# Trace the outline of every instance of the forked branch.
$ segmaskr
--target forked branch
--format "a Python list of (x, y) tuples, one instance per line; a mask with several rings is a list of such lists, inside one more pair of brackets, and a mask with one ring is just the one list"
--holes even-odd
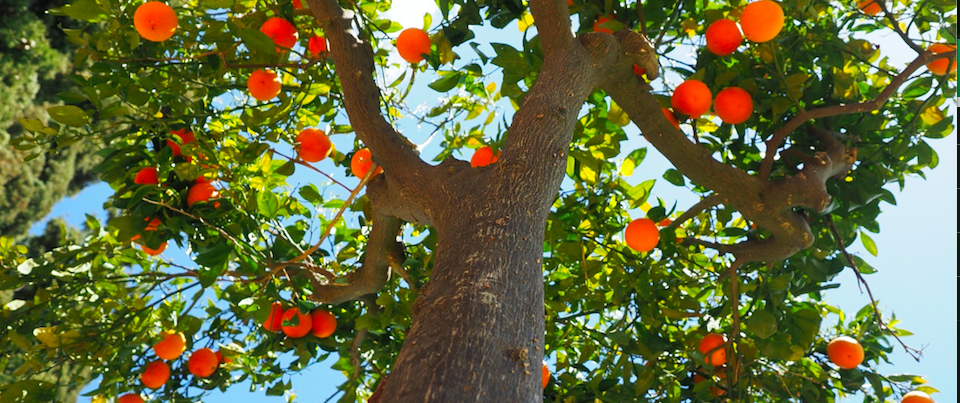
[(354, 12), (340, 8), (337, 0), (306, 0), (315, 17), (320, 23), (329, 42), (329, 52), (335, 64), (336, 72), (341, 84), (345, 108), (356, 134), (371, 150), (374, 157), (397, 180), (419, 180), (429, 165), (422, 161), (410, 143), (390, 125), (383, 115), (380, 105), (380, 90), (374, 79), (374, 65), (373, 50), (370, 43), (359, 38), (357, 32), (352, 27)]

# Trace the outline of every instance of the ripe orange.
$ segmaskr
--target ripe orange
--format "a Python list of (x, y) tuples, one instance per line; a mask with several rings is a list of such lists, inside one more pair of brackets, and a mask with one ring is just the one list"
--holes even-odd
[(864, 350), (858, 341), (848, 336), (841, 336), (829, 341), (827, 348), (827, 353), (831, 362), (844, 369), (853, 369), (860, 365), (864, 358)]
[(882, 10), (880, 3), (884, 0), (858, 0), (858, 7), (860, 11), (869, 16), (874, 16), (880, 13)]
[(495, 156), (493, 153), (492, 148), (488, 146), (484, 146), (476, 150), (471, 159), (471, 167), (481, 167), (489, 165), (498, 161), (500, 154), (499, 150)]
[(258, 69), (251, 73), (248, 79), (247, 84), (248, 90), (251, 96), (261, 102), (270, 100), (279, 95), (281, 91), (282, 83), (276, 72), (270, 70)]
[(167, 140), (167, 144), (171, 149), (173, 153), (173, 156), (178, 157), (183, 156), (181, 149), (181, 145), (185, 145), (191, 143), (195, 143), (195, 137), (193, 132), (188, 131), (184, 128), (180, 128), (182, 129), (171, 131), (172, 136), (177, 140), (169, 139)]
[(140, 376), (142, 382), (145, 387), (153, 389), (158, 389), (166, 383), (170, 376), (170, 369), (168, 365), (162, 361), (158, 361), (149, 362), (145, 367), (144, 371)]
[(612, 29), (602, 26), (606, 23), (613, 21), (609, 16), (599, 16), (595, 22), (593, 26), (593, 31), (596, 32), (608, 33), (612, 34), (614, 32)]
[(737, 23), (728, 19), (721, 19), (710, 24), (705, 33), (706, 45), (707, 49), (718, 56), (725, 56), (734, 53), (738, 47), (742, 44), (743, 38)]
[(754, 42), (761, 43), (771, 40), (777, 36), (783, 27), (785, 20), (784, 13), (780, 5), (773, 1), (767, 0), (762, 0), (749, 4), (744, 8), (740, 17), (740, 25), (746, 38)]
[(542, 364), (542, 387), (545, 389), (549, 382), (551, 377), (549, 369), (546, 364)]
[(696, 118), (709, 110), (712, 102), (712, 94), (709, 88), (702, 82), (698, 80), (690, 79), (685, 81), (676, 88), (671, 98), (671, 104), (674, 110), (680, 113)]
[(727, 360), (726, 354), (727, 355), (725, 346), (726, 340), (724, 336), (719, 334), (712, 333), (707, 335), (700, 341), (698, 349), (705, 356), (704, 360), (708, 365), (717, 366), (721, 366), (725, 364)]
[[(351, 160), (351, 170), (355, 176), (362, 179), (366, 176), (373, 164), (371, 153), (369, 149), (365, 148), (357, 151), (353, 156)], [(372, 176), (376, 176), (382, 172), (382, 167), (378, 167)]]
[(664, 227), (668, 226), (674, 221), (670, 220), (672, 219), (666, 218), (656, 224), (660, 227)]
[(315, 56), (326, 51), (327, 49), (327, 45), (324, 37), (316, 35), (309, 39), (308, 44), (308, 48), (311, 54)]
[(294, 9), (297, 10), (303, 9), (302, 1), (300, 0), (293, 0), (292, 4)]
[[(957, 72), (957, 61), (955, 55), (953, 59), (947, 58), (939, 59), (927, 64), (927, 67), (930, 72), (936, 75), (942, 76), (948, 74), (948, 71), (951, 74)], [(930, 45), (929, 50), (936, 54), (939, 54), (951, 52), (956, 52), (956, 46), (948, 44), (938, 44)]]
[(332, 150), (332, 144), (325, 132), (321, 130), (313, 128), (308, 128), (300, 132), (296, 137), (298, 156), (305, 161), (310, 162), (317, 162), (322, 160), (328, 156)]
[(213, 374), (219, 366), (219, 361), (215, 353), (210, 348), (201, 348), (191, 354), (188, 360), (188, 369), (191, 374), (201, 378), (206, 378)]
[(270, 332), (276, 332), (280, 331), (283, 319), (284, 310), (281, 302), (275, 302), (271, 304), (270, 311), (266, 320), (263, 325), (264, 329)]
[(167, 246), (167, 242), (162, 242), (156, 249), (150, 248), (147, 245), (143, 244), (140, 245), (142, 250), (147, 254), (151, 256), (155, 256), (161, 254), (165, 250)]
[(117, 400), (117, 403), (144, 403), (144, 401), (139, 394), (130, 393), (119, 397)]
[(637, 76), (644, 76), (646, 72), (645, 68), (641, 67), (636, 64), (633, 65), (634, 73)]
[(720, 91), (716, 96), (714, 103), (714, 110), (724, 123), (739, 124), (744, 122), (753, 114), (753, 100), (749, 93), (744, 89), (737, 87), (729, 87)]
[(166, 40), (173, 36), (177, 28), (178, 22), (177, 16), (174, 10), (166, 4), (160, 1), (149, 1), (137, 7), (134, 16), (134, 26), (137, 32), (145, 39), (155, 42), (161, 42)]
[(321, 309), (311, 311), (312, 325), (312, 331), (313, 335), (319, 338), (325, 338), (333, 334), (336, 329), (336, 318), (331, 312)]
[(278, 17), (272, 17), (263, 23), (259, 30), (272, 39), (276, 46), (276, 50), (279, 54), (285, 52), (296, 44), (299, 35), (295, 26), (284, 18)]
[(657, 226), (652, 220), (646, 218), (642, 218), (631, 221), (626, 227), (624, 236), (626, 244), (632, 249), (639, 252), (647, 252), (655, 248), (658, 244), (660, 235)]
[(162, 340), (153, 346), (154, 351), (157, 356), (158, 357), (165, 360), (173, 360), (178, 358), (186, 349), (186, 341), (185, 337), (182, 333), (171, 330), (165, 332), (163, 340)]
[(223, 356), (223, 354), (219, 350), (215, 352), (215, 354), (219, 363), (223, 364), (228, 363), (232, 363), (233, 359)]
[(139, 170), (135, 175), (134, 179), (134, 183), (136, 184), (147, 185), (145, 184), (155, 185), (159, 184), (158, 177), (158, 173), (157, 168), (153, 167), (147, 167)]
[[(723, 396), (726, 392), (723, 388), (715, 386), (709, 386), (708, 389), (712, 396), (715, 397)], [(695, 385), (708, 379), (698, 372), (694, 375), (693, 380)], [(714, 371), (715, 377), (721, 379), (719, 380), (724, 380), (726, 376), (725, 372), (718, 368), (718, 370)], [(713, 382), (716, 382), (716, 379), (712, 379)]]
[(399, 53), (402, 58), (411, 64), (415, 64), (423, 60), (423, 54), (431, 54), (431, 43), (429, 35), (423, 29), (413, 28), (408, 28), (401, 32), (396, 41), (396, 46)]
[(188, 207), (192, 207), (196, 202), (206, 202), (211, 199), (220, 197), (219, 191), (210, 183), (204, 182), (202, 183), (197, 183), (190, 187), (187, 196), (187, 203)]
[(310, 314), (301, 313), (297, 307), (293, 307), (286, 310), (283, 315), (282, 320), (286, 321), (297, 315), (298, 325), (281, 325), (281, 328), (288, 337), (295, 338), (301, 338), (311, 332), (312, 328), (312, 318)]
[(933, 399), (926, 393), (921, 391), (913, 391), (904, 395), (900, 403), (934, 403)]
[(680, 129), (680, 125), (679, 121), (673, 112), (669, 109), (665, 108), (661, 108), (662, 111), (664, 115), (667, 119), (673, 126), (679, 130)]

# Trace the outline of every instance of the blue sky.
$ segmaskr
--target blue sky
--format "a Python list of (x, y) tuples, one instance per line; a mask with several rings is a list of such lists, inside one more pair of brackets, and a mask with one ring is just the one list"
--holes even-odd
[[(900, 326), (914, 332), (914, 336), (905, 339), (913, 347), (927, 346), (922, 363), (913, 362), (898, 346), (893, 356), (894, 365), (882, 371), (926, 375), (931, 385), (943, 392), (933, 396), (940, 402), (957, 401), (957, 282), (951, 277), (957, 273), (957, 192), (957, 148), (953, 146), (954, 137), (929, 141), (940, 156), (940, 167), (929, 173), (926, 181), (918, 177), (910, 178), (903, 194), (894, 185), (889, 188), (897, 196), (898, 206), (882, 205), (883, 213), (879, 218), (881, 233), (873, 236), (879, 250), (879, 257), (870, 256), (858, 242), (851, 250), (880, 271), (867, 278), (886, 315), (893, 311), (901, 322)], [(301, 402), (323, 402), (344, 379), (341, 373), (328, 368), (334, 361), (316, 364), (299, 374), (292, 375), (293, 389)], [(105, 218), (101, 205), (112, 192), (108, 185), (98, 184), (58, 204), (48, 218), (63, 217), (75, 225), (81, 225), (87, 212)], [(836, 280), (844, 285), (827, 293), (827, 298), (849, 312), (855, 312), (870, 301), (860, 292), (849, 269)], [(433, 12), (435, 22), (439, 21), (432, 0), (405, 0), (403, 6), (390, 17), (406, 27), (421, 27), (424, 13)], [(266, 397), (261, 390), (251, 395), (247, 386), (241, 384), (206, 398), (206, 402), (256, 401), (277, 402), (285, 401), (284, 397)], [(647, 158), (628, 180), (635, 184), (650, 179), (657, 179), (670, 164), (650, 146)], [(678, 188), (660, 179), (652, 193), (671, 206), (675, 200), (681, 210), (697, 201), (686, 188)], [(893, 34), (869, 39), (882, 45), (881, 51), (892, 59), (906, 61), (909, 52)], [(514, 26), (508, 26), (503, 32), (481, 27), (477, 36), (499, 42), (518, 44), (521, 36)], [(422, 80), (412, 95), (413, 103), (432, 101), (438, 95), (425, 87), (429, 80)], [(423, 141), (431, 129), (404, 123), (400, 128), (416, 143)], [(624, 150), (648, 146), (632, 123), (626, 129), (630, 139)], [(319, 184), (324, 178), (301, 169), (290, 181), (291, 185), (313, 182)], [(184, 251), (171, 248), (164, 255), (181, 263), (189, 264), (189, 258)], [(333, 136), (338, 150), (347, 150), (353, 145), (351, 136)], [(331, 162), (323, 161), (317, 166), (326, 172), (338, 173)], [(348, 178), (343, 181), (348, 187), (356, 183), (355, 178)], [(474, 57), (471, 49), (460, 52), (467, 58)], [(43, 228), (39, 222), (33, 229)], [(399, 75), (399, 70), (387, 74)], [(428, 148), (426, 156), (432, 156)]]

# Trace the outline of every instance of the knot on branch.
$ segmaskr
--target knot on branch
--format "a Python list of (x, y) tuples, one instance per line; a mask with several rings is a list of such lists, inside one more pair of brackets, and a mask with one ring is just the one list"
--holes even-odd
[(658, 77), (659, 73), (659, 63), (654, 44), (644, 35), (627, 29), (616, 32), (614, 35), (620, 44), (621, 52), (621, 58), (625, 59), (631, 66), (635, 64), (641, 68), (645, 69), (647, 78), (652, 80)]

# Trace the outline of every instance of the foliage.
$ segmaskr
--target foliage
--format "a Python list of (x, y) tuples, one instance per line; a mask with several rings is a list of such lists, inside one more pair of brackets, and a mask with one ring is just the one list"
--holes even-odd
[[(70, 361), (93, 367), (102, 378), (94, 394), (113, 396), (142, 389), (135, 375), (152, 358), (149, 348), (166, 328), (187, 334), (189, 350), (217, 347), (236, 360), (205, 380), (187, 375), (184, 359), (173, 364), (173, 379), (153, 396), (159, 401), (184, 402), (243, 381), (265, 387), (267, 395), (281, 395), (292, 387), (285, 375), (326, 360), (348, 377), (340, 401), (365, 401), (392, 366), (409, 328), (418, 289), (429, 281), (439, 238), (431, 227), (407, 225), (402, 268), (373, 298), (328, 306), (340, 323), (332, 338), (289, 339), (261, 329), (273, 300), (312, 310), (315, 285), (299, 271), (329, 272), (338, 280), (368, 259), (370, 204), (366, 196), (351, 200), (332, 183), (298, 185), (288, 180), (298, 167), (312, 166), (286, 157), (295, 136), (303, 128), (324, 125), (335, 138), (353, 133), (343, 113), (343, 88), (330, 59), (301, 54), (299, 46), (283, 54), (256, 28), (274, 14), (296, 22), (302, 42), (320, 30), (313, 16), (286, 3), (224, 0), (173, 1), (180, 20), (175, 37), (159, 44), (142, 40), (132, 26), (134, 1), (80, 0), (55, 11), (90, 24), (67, 33), (81, 63), (89, 62), (91, 74), (73, 78), (82, 89), (60, 94), (70, 104), (50, 110), (53, 122), (26, 124), (25, 140), (45, 146), (72, 141), (103, 141), (101, 175), (116, 191), (107, 206), (124, 212), (106, 224), (89, 217), (90, 236), (32, 259), (8, 237), (0, 241), (1, 289), (50, 282), (46, 292), (4, 305), (3, 355), (24, 354), (27, 373), (43, 372), (43, 363)], [(881, 203), (896, 203), (885, 186), (937, 166), (937, 157), (927, 142), (953, 132), (944, 104), (955, 83), (920, 70), (876, 112), (819, 118), (815, 128), (839, 132), (858, 153), (850, 172), (826, 183), (833, 201), (820, 212), (806, 212), (814, 237), (812, 246), (782, 261), (746, 264), (732, 283), (729, 256), (679, 238), (730, 243), (769, 238), (769, 229), (755, 228), (730, 206), (713, 206), (663, 230), (659, 250), (638, 255), (622, 244), (620, 234), (638, 208), (651, 219), (678, 218), (684, 211), (651, 196), (655, 181), (632, 183), (630, 176), (651, 149), (626, 149), (628, 115), (599, 89), (589, 96), (576, 124), (564, 181), (548, 218), (543, 256), (546, 318), (546, 354), (556, 369), (544, 399), (557, 402), (712, 401), (708, 383), (694, 384), (693, 373), (707, 369), (696, 343), (708, 332), (730, 333), (743, 317), (736, 351), (739, 381), (719, 386), (742, 401), (836, 401), (836, 396), (865, 391), (867, 401), (885, 402), (925, 382), (918, 376), (878, 372), (894, 347), (892, 336), (909, 335), (890, 321), (882, 328), (869, 305), (857, 313), (843, 312), (820, 299), (837, 274), (850, 265), (841, 249), (859, 238), (870, 251)], [(814, 0), (784, 0), (788, 23), (774, 42), (746, 45), (729, 58), (698, 50), (694, 61), (685, 56), (711, 21), (738, 13), (742, 2), (649, 0), (638, 14), (636, 2), (574, 1), (570, 10), (583, 35), (601, 14), (655, 39), (667, 79), (652, 82), (663, 106), (677, 77), (701, 79), (715, 90), (734, 84), (749, 91), (757, 104), (752, 118), (736, 127), (704, 117), (683, 128), (725, 165), (756, 175), (765, 156), (761, 143), (804, 109), (874, 100), (904, 67), (882, 56), (866, 34), (891, 31), (885, 16), (865, 17), (851, 4)], [(442, 20), (425, 19), (435, 46), (426, 63), (407, 67), (392, 84), (382, 79), (381, 107), (392, 122), (413, 121), (433, 126), (444, 139), (432, 157), (437, 162), (490, 143), (497, 149), (509, 136), (507, 123), (537, 80), (545, 59), (526, 4), (518, 0), (437, 0)], [(372, 44), (380, 78), (396, 67), (389, 38), (402, 28), (384, 15), (394, 3), (361, 0), (348, 2), (363, 37)], [(892, 17), (907, 20), (912, 37), (956, 42), (955, 2), (937, 1), (892, 4)], [(865, 364), (854, 370), (838, 370), (826, 360), (825, 343), (839, 333), (856, 337), (867, 351)], [(256, 104), (243, 92), (246, 75), (267, 65), (283, 72), (284, 91), (274, 100)], [(168, 240), (188, 249), (194, 263), (188, 266), (148, 257), (129, 243), (134, 234), (151, 249)], [(189, 187), (203, 173), (217, 176), (222, 196), (216, 203), (185, 204)], [(523, 29), (520, 48), (475, 37), (477, 25), (488, 25), (515, 36), (514, 21)], [(706, 197), (709, 190), (684, 178), (692, 173), (669, 169), (662, 176), (666, 182)], [(409, 87), (427, 87), (443, 96), (424, 109), (410, 104)], [(196, 132), (196, 144), (182, 144), (183, 157), (173, 155), (166, 142), (179, 128)], [(23, 391), (34, 401), (46, 399), (42, 383), (20, 382), (0, 388), (0, 392)], [(821, 149), (815, 137), (797, 129), (786, 142), (798, 150)], [(160, 186), (133, 184), (136, 171), (156, 165), (163, 181)], [(781, 158), (772, 166), (771, 178), (786, 178), (796, 173), (796, 159)], [(348, 175), (349, 149), (334, 152), (337, 179)], [(55, 324), (56, 343), (35, 337), (39, 325)], [(153, 216), (163, 221), (158, 231), (143, 231)], [(865, 275), (874, 271), (858, 256), (855, 263)], [(333, 234), (327, 242), (315, 244), (324, 232)], [(836, 226), (842, 239), (834, 239), (829, 226)], [(347, 209), (347, 221), (333, 214)]]

